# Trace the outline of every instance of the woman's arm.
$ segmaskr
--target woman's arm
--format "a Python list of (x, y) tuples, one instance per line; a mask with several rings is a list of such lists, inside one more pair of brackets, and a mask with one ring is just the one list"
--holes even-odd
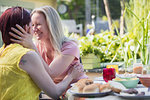
[(50, 75), (51, 70), (49, 68), (48, 64), (44, 61), (42, 57), (38, 51), (38, 50), (32, 40), (33, 36), (32, 37), (33, 33), (27, 33), (20, 25), (16, 25), (16, 27), (19, 29), (16, 29), (12, 27), (11, 30), (15, 32), (15, 33), (19, 35), (15, 35), (14, 33), (10, 32), (8, 33), (15, 38), (17, 39), (9, 39), (12, 41), (16, 43), (20, 44), (26, 48), (32, 49), (36, 51), (40, 58), (44, 66), (44, 67), (49, 74)]
[[(74, 41), (67, 41), (69, 42), (65, 42), (62, 47), (61, 50), (61, 55), (57, 56), (52, 62), (51, 61), (50, 68), (53, 72), (51, 74), (52, 77), (56, 77), (60, 75), (64, 72), (68, 70), (70, 68), (72, 68), (70, 67), (76, 63), (81, 65), (79, 66), (82, 66), (79, 61), (78, 58), (79, 60), (79, 49), (77, 45)], [(61, 64), (63, 66), (59, 67), (61, 66), (57, 66)], [(58, 70), (59, 68), (59, 72)]]
[[(31, 32), (30, 34), (25, 31), (21, 26), (17, 25), (15, 26), (20, 30), (18, 30), (14, 28), (12, 28), (12, 32), (13, 31), (19, 35), (20, 36), (18, 36), (11, 32), (9, 34), (19, 40), (11, 39), (12, 41), (20, 44), (27, 48), (34, 49), (38, 54), (44, 66), (44, 67), (48, 73), (52, 78), (54, 78), (58, 76), (66, 70), (67, 68), (72, 62), (75, 58), (74, 56), (63, 54), (56, 57), (48, 67), (48, 65), (43, 59), (39, 52), (38, 51), (32, 40), (32, 36)], [(59, 66), (60, 64), (61, 66), (61, 67)]]
[[(60, 75), (65, 71), (75, 58), (74, 56), (68, 55), (62, 55), (64, 54), (57, 56), (51, 63), (49, 66), (49, 70), (50, 72), (49, 73), (52, 78), (54, 78)], [(78, 62), (77, 64), (79, 64)], [(60, 65), (62, 66), (59, 66)]]
[(33, 51), (31, 51), (29, 52), (22, 57), (20, 62), (19, 64), (20, 68), (21, 68), (27, 72), (33, 80), (38, 86), (40, 88), (49, 96), (55, 99), (59, 97), (67, 88), (67, 87), (71, 81), (75, 78), (79, 77), (81, 72), (82, 71), (83, 71), (80, 66), (76, 66), (72, 71), (63, 81), (56, 85), (48, 74), (44, 68), (44, 67), (41, 60), (40, 59), (38, 55)]

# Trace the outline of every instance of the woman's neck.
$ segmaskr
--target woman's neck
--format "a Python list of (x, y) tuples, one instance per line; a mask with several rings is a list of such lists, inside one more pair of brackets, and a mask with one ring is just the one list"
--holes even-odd
[(51, 42), (47, 40), (48, 41), (39, 41), (41, 46), (41, 47), (45, 47), (42, 49), (45, 49), (46, 52), (54, 51), (53, 46), (52, 48), (52, 43)]

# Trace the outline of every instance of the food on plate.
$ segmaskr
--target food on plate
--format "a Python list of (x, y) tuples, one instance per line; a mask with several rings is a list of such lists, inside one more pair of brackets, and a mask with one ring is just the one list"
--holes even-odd
[(93, 83), (94, 84), (86, 85), (83, 89), (83, 93), (99, 93), (99, 86), (97, 84)]
[(109, 84), (108, 83), (106, 84), (100, 85), (100, 86), (99, 89), (100, 87), (100, 92), (107, 92), (111, 91), (111, 88)]
[(142, 93), (138, 93), (137, 96), (144, 96), (145, 94), (145, 92), (140, 92)]
[(83, 84), (88, 85), (93, 84), (93, 80), (89, 79), (81, 79), (76, 83), (79, 84)]
[(121, 92), (120, 91), (120, 95), (125, 96), (144, 96), (145, 94), (145, 92), (143, 91), (139, 91), (133, 88), (131, 89), (125, 90)]
[(97, 83), (93, 83), (99, 87), (103, 84)]
[(77, 93), (82, 93), (83, 92), (83, 88), (87, 85), (83, 84), (75, 83), (71, 89), (72, 90)]
[(120, 95), (123, 96), (135, 96), (135, 94), (131, 94), (123, 92), (120, 92)]
[(137, 80), (139, 78), (121, 78), (117, 77), (114, 79), (112, 80), (118, 81), (122, 81), (133, 80)]
[(133, 89), (123, 90), (122, 92), (130, 94), (138, 94), (138, 91), (136, 89), (132, 88)]
[(106, 92), (110, 92), (111, 90), (111, 89), (108, 83), (106, 84), (94, 83), (92, 80), (88, 79), (81, 79), (71, 87), (71, 90), (75, 92), (76, 93), (93, 93)]
[(116, 78), (126, 79), (131, 78), (138, 78), (136, 77), (140, 75), (139, 74), (131, 73), (127, 73), (127, 72), (123, 74), (118, 74), (117, 73)]
[(109, 82), (110, 87), (112, 90), (113, 91), (117, 93), (119, 93), (124, 90), (126, 90), (126, 86), (125, 88), (124, 85), (121, 84), (121, 83), (113, 81), (109, 81), (108, 84)]
[(93, 80), (89, 79), (80, 79), (77, 83), (76, 82), (72, 88), (73, 91), (77, 93), (82, 93), (83, 92), (83, 88), (87, 85), (93, 84)]
[(127, 79), (124, 79), (117, 77), (114, 79), (112, 79), (118, 81), (125, 80)]

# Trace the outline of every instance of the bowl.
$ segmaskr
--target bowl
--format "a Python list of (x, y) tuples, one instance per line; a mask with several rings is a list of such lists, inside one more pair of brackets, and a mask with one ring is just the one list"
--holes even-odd
[(139, 78), (116, 78), (112, 80), (118, 82), (122, 84), (127, 88), (133, 88), (137, 87), (138, 81), (139, 83)]
[(142, 84), (146, 87), (150, 87), (150, 74), (145, 74), (147, 75), (142, 75), (138, 76), (139, 79)]
[(128, 74), (118, 74), (115, 76), (119, 78), (123, 78), (127, 79), (128, 77), (128, 79), (133, 78), (135, 78), (139, 75), (141, 74), (133, 74), (135, 73), (130, 74), (126, 73)]

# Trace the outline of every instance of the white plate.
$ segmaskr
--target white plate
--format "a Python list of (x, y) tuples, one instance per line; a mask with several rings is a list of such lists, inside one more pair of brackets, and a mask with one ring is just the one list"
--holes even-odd
[(131, 94), (127, 95), (123, 95), (116, 93), (114, 93), (114, 95), (122, 98), (129, 99), (136, 99), (137, 100), (138, 99), (143, 100), (144, 99), (148, 99), (149, 100), (150, 98), (150, 92), (148, 92), (148, 88), (134, 88), (140, 93), (141, 92), (145, 92), (145, 95), (144, 96), (130, 95)]
[(92, 98), (97, 97), (103, 97), (109, 95), (113, 93), (112, 91), (100, 93), (77, 93), (70, 89), (67, 91), (73, 95), (73, 96), (78, 97)]

